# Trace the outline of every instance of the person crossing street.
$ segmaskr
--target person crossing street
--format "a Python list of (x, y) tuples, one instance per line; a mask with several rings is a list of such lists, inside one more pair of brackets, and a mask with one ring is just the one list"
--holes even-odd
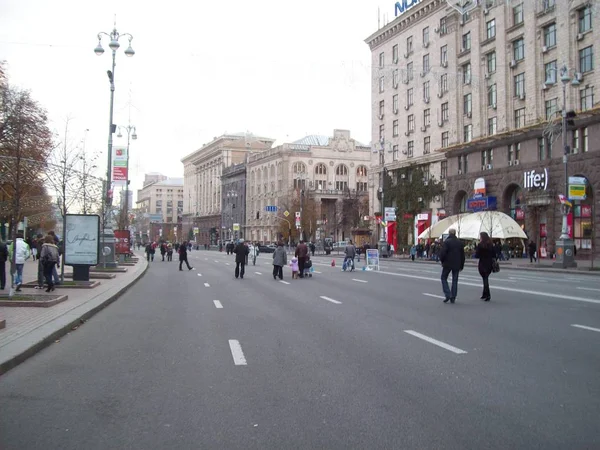
[[(443, 266), (441, 277), (442, 286), (445, 297), (444, 303), (450, 302), (455, 303), (457, 295), (459, 272), (463, 270), (465, 262), (465, 258), (464, 247), (462, 243), (456, 236), (456, 230), (452, 228), (449, 231), (449, 235), (444, 242), (440, 255), (440, 260)], [(448, 284), (448, 276), (452, 272), (452, 289)]]
[(184, 242), (179, 248), (179, 270), (182, 271), (182, 266), (183, 262), (185, 262), (188, 269), (188, 270), (192, 270), (193, 268), (191, 265), (190, 267), (187, 256), (188, 247), (187, 242)]
[(234, 247), (233, 253), (235, 253), (235, 260), (236, 264), (235, 271), (235, 279), (239, 278), (243, 279), (244, 277), (246, 260), (249, 253), (249, 247), (245, 244), (244, 239), (240, 239), (238, 244)]

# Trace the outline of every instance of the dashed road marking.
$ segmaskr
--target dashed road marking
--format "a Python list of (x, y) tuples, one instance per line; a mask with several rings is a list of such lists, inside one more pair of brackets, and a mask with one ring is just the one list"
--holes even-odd
[(282, 280), (279, 280), (279, 282), (284, 284), (289, 285), (290, 283), (286, 281)]
[(596, 291), (600, 292), (600, 289), (592, 288), (581, 287), (577, 287), (577, 289), (582, 290), (592, 291)]
[(427, 293), (423, 293), (423, 295), (427, 296), (441, 299), (445, 299), (447, 297), (443, 296), (442, 296), (434, 294)]
[(600, 329), (587, 326), (575, 324), (573, 324), (570, 326), (582, 329), (591, 331), (600, 332)]
[(235, 365), (247, 365), (247, 362), (243, 352), (240, 344), (238, 340), (229, 340), (229, 344), (233, 359)]
[(200, 277), (203, 275), (200, 273), (198, 273), (198, 276)]
[(368, 281), (359, 279), (352, 279), (352, 281), (363, 283), (368, 283)]
[(255, 272), (255, 274), (259, 275), (263, 275), (262, 274), (261, 272)]
[(210, 284), (208, 283), (204, 283), (205, 288), (206, 287), (210, 287)]
[(326, 296), (320, 296), (320, 298), (321, 298), (332, 303), (337, 304), (342, 304), (342, 302), (338, 301)]
[(417, 332), (412, 330), (404, 330), (404, 332), (435, 345), (457, 354), (466, 354), (467, 352), (456, 347), (450, 345), (443, 342)]
[(218, 309), (222, 309), (223, 307), (223, 306), (219, 300), (213, 300), (213, 302), (216, 308)]

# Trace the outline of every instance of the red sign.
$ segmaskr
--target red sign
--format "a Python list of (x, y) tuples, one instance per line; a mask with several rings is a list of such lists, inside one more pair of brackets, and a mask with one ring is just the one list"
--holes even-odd
[(525, 211), (521, 209), (517, 209), (515, 213), (516, 213), (516, 220), (524, 220), (525, 218)]
[(546, 224), (540, 224), (540, 237), (544, 238), (547, 237), (547, 228)]
[(580, 216), (583, 218), (588, 218), (592, 217), (592, 209), (591, 205), (581, 205), (581, 209)]
[(113, 168), (113, 175), (112, 177), (113, 181), (127, 181), (127, 168), (125, 167), (120, 167), (116, 166), (114, 167)]
[(130, 254), (130, 230), (115, 230), (114, 233), (116, 242), (115, 245), (115, 254)]
[(409, 213), (405, 213), (403, 216), (403, 219), (408, 220), (412, 219), (413, 217), (413, 215)]

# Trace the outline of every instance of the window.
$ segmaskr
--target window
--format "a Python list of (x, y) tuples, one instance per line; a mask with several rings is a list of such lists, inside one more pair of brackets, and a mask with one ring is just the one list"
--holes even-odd
[(429, 54), (427, 54), (423, 56), (423, 73), (426, 74), (430, 71), (430, 59)]
[(413, 88), (411, 88), (407, 90), (407, 105), (409, 106), (413, 105), (414, 101)]
[(306, 173), (306, 166), (301, 162), (295, 162), (292, 167), (293, 169), (293, 173), (298, 174), (302, 173)]
[(429, 27), (425, 27), (423, 30), (423, 44), (428, 44), (429, 42)]
[(407, 153), (407, 157), (411, 159), (414, 155), (414, 141), (408, 141)]
[(384, 92), (384, 76), (381, 76), (379, 79), (379, 91), (380, 93)]
[(551, 158), (551, 143), (552, 141), (544, 137), (540, 138), (538, 138), (538, 158), (540, 161)]
[(392, 73), (393, 77), (393, 87), (395, 88), (398, 86), (399, 82), (399, 71), (398, 69), (394, 69)]
[(384, 114), (384, 100), (380, 100), (379, 105), (379, 115), (381, 118)]
[(524, 127), (525, 123), (525, 108), (520, 108), (515, 110), (514, 114), (515, 128), (520, 128)]
[(579, 129), (573, 130), (573, 134), (572, 132), (573, 138), (571, 152), (571, 153), (575, 154), (579, 152), (579, 147), (580, 141), (579, 136), (580, 132)]
[(441, 178), (442, 180), (447, 178), (448, 166), (448, 161), (446, 160), (442, 160), (441, 163), (440, 180)]
[(409, 132), (414, 131), (415, 127), (415, 121), (414, 114), (410, 114), (408, 117), (408, 130)]
[(520, 150), (520, 143), (515, 143), (517, 144), (512, 144), (508, 146), (508, 150), (507, 152), (508, 158), (508, 162), (510, 163), (516, 161), (514, 160), (519, 160)]
[(550, 48), (556, 46), (556, 24), (554, 23), (543, 28), (544, 44), (547, 48)]
[(423, 97), (425, 101), (429, 101), (430, 97), (430, 83), (431, 82), (427, 81), (423, 83)]
[(546, 100), (545, 103), (545, 108), (546, 120), (551, 120), (555, 115), (558, 110), (558, 102), (557, 98), (553, 98), (555, 99)]
[(488, 169), (488, 164), (491, 167), (493, 163), (493, 149), (489, 149), (487, 150), (483, 150), (481, 153), (481, 158), (482, 170), (484, 170)]
[(521, 73), (515, 76), (514, 77), (514, 88), (515, 96), (518, 97), (525, 95), (525, 73)]
[(156, 200), (155, 205), (157, 208), (161, 208), (162, 206), (162, 200)]
[(544, 65), (545, 69), (545, 83), (549, 84), (553, 84), (557, 82), (557, 61), (555, 60)]
[(365, 192), (368, 190), (367, 183), (368, 182), (357, 182), (356, 184), (356, 188), (357, 192)]
[(342, 164), (341, 164), (336, 167), (336, 176), (348, 176), (348, 169), (346, 165)]
[(515, 61), (519, 61), (523, 60), (525, 56), (524, 53), (524, 38), (520, 38), (512, 42), (513, 50), (513, 58)]
[(363, 165), (361, 165), (357, 167), (356, 172), (357, 177), (366, 177), (368, 173), (367, 167)]
[(579, 33), (584, 33), (592, 29), (592, 9), (591, 5), (588, 5), (578, 11), (578, 29)]
[(424, 110), (423, 121), (425, 127), (430, 126), (430, 110), (429, 108)]
[(470, 84), (471, 80), (471, 63), (467, 63), (462, 66), (462, 72), (463, 84)]
[(397, 63), (398, 61), (398, 46), (397, 44), (392, 47), (392, 58), (394, 63)]
[(411, 36), (410, 35), (407, 39), (407, 55), (410, 55), (413, 51), (413, 37)]
[(550, 9), (555, 7), (555, 0), (542, 0), (542, 6), (544, 11), (546, 11)]
[(470, 93), (463, 96), (463, 114), (466, 115), (471, 115), (472, 113), (472, 94)]
[(347, 191), (348, 189), (348, 181), (336, 181), (335, 184), (335, 189), (339, 191)]
[(398, 136), (399, 132), (398, 120), (397, 119), (393, 121), (393, 136), (396, 137)]
[(447, 122), (449, 119), (449, 106), (448, 102), (444, 103), (443, 103), (441, 108), (442, 116), (442, 122)]
[(466, 174), (468, 171), (468, 155), (460, 155), (458, 159), (458, 170), (459, 174)]
[(409, 81), (414, 79), (413, 63), (411, 62), (407, 64), (407, 78)]
[(397, 145), (393, 145), (392, 151), (393, 161), (397, 161), (398, 160), (398, 156), (399, 146)]
[(521, 24), (524, 20), (523, 3), (520, 4), (513, 7), (513, 26)]
[(379, 68), (384, 68), (385, 64), (385, 55), (382, 51), (379, 55)]
[(315, 174), (318, 175), (326, 175), (327, 173), (327, 168), (325, 164), (321, 163), (320, 163), (316, 165), (315, 170)]
[(383, 165), (385, 162), (385, 152), (381, 151), (379, 153), (379, 164)]
[(448, 133), (447, 131), (442, 133), (442, 140), (441, 138), (442, 144), (442, 148), (447, 148), (449, 145), (449, 131)]
[(385, 134), (385, 126), (384, 124), (380, 124), (379, 129), (379, 140), (380, 142), (384, 142)]
[(445, 45), (441, 47), (440, 52), (440, 63), (443, 67), (446, 63), (447, 65), (448, 57), (448, 50), (447, 45)]
[(486, 37), (487, 39), (491, 39), (495, 37), (496, 35), (496, 28), (495, 19), (492, 19), (486, 23)]
[(468, 32), (462, 35), (462, 44), (461, 51), (471, 50), (471, 36), (470, 32)]
[(441, 92), (443, 93), (447, 93), (448, 91), (448, 81), (447, 74), (443, 74), (440, 79), (440, 84)]
[(424, 138), (424, 148), (423, 153), (425, 154), (430, 154), (431, 138), (428, 136)]
[(593, 48), (594, 47), (590, 46), (583, 49), (579, 50), (580, 72), (585, 73), (593, 70)]
[(592, 108), (594, 103), (593, 94), (593, 86), (586, 86), (585, 88), (580, 90), (580, 100), (581, 110), (584, 111)]
[(487, 70), (488, 73), (491, 74), (496, 72), (496, 53), (497, 52), (493, 51), (486, 54)]
[(491, 107), (495, 108), (497, 104), (497, 86), (498, 85), (494, 84), (488, 88), (488, 106)]
[(496, 117), (492, 117), (488, 119), (488, 136), (495, 135), (497, 131), (497, 119)]
[(465, 125), (463, 129), (464, 138), (464, 142), (468, 143), (469, 142), (472, 140), (472, 124), (467, 124), (469, 125)]
[(393, 111), (394, 113), (398, 112), (398, 105), (399, 107), (398, 98), (398, 94), (395, 94), (393, 97)]
[(582, 129), (581, 128), (582, 139), (581, 152), (586, 153), (588, 150), (588, 128), (586, 127)]
[(447, 22), (446, 17), (442, 17), (440, 20), (439, 31), (441, 35), (443, 35), (447, 33)]

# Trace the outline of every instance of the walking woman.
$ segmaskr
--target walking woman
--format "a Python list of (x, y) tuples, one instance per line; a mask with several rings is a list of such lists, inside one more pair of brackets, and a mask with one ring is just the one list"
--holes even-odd
[(278, 276), (281, 281), (283, 278), (283, 273), (282, 268), (287, 265), (287, 255), (285, 250), (283, 247), (283, 242), (279, 241), (275, 250), (273, 254), (273, 278), (276, 280)]
[(483, 281), (483, 291), (481, 299), (485, 301), (490, 301), (491, 297), (489, 285), (489, 277), (492, 272), (492, 268), (495, 256), (495, 250), (489, 235), (485, 232), (480, 232), (480, 242), (476, 248), (476, 257), (479, 258), (478, 269)]
[(59, 254), (58, 247), (54, 243), (54, 239), (52, 235), (47, 235), (44, 240), (40, 256), (40, 260), (43, 266), (43, 273), (48, 286), (46, 292), (54, 291), (53, 272), (54, 266), (59, 262)]
[(182, 271), (182, 266), (183, 262), (185, 262), (188, 268), (188, 270), (192, 270), (194, 268), (189, 265), (189, 263), (187, 257), (188, 246), (187, 242), (184, 241), (182, 245), (179, 248), (179, 271)]

